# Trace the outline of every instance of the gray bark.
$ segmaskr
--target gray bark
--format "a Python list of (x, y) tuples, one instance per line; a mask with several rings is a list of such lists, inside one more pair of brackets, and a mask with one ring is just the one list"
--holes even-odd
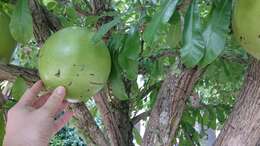
[(192, 92), (193, 87), (199, 78), (202, 72), (196, 69), (187, 70), (189, 69), (183, 71), (180, 75), (176, 76), (176, 75), (170, 73), (164, 82), (161, 88), (154, 107), (153, 108), (150, 118), (148, 122), (143, 141), (142, 146), (171, 146), (182, 115), (185, 105), (187, 98)]

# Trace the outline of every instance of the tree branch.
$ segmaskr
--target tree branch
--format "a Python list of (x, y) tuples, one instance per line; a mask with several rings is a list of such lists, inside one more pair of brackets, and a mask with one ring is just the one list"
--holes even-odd
[(31, 85), (38, 80), (39, 80), (39, 78), (38, 74), (36, 70), (28, 69), (20, 67), (14, 65), (10, 65), (2, 64), (0, 62), (0, 80), (6, 80), (13, 81), (17, 78), (15, 77), (21, 77), (30, 85)]
[(149, 89), (143, 90), (141, 91), (140, 96), (137, 97), (141, 98), (145, 98), (149, 93), (155, 89), (159, 88), (163, 82), (164, 81), (160, 81), (154, 84), (149, 87), (147, 88)]
[(73, 112), (74, 112), (74, 116), (77, 121), (77, 127), (84, 135), (84, 137), (88, 137), (91, 141), (94, 144), (100, 146), (107, 146), (109, 145), (109, 141), (107, 140), (102, 132), (96, 123), (90, 112), (86, 106), (85, 103), (81, 102), (82, 103), (71, 104), (70, 107)]
[[(0, 111), (2, 110), (2, 108), (5, 102), (5, 98), (4, 98), (4, 95), (0, 92)], [(1, 91), (1, 90), (0, 90)]]
[(33, 22), (33, 29), (34, 35), (36, 39), (39, 46), (43, 46), (42, 45), (45, 41), (51, 34), (51, 30), (50, 32), (49, 26), (47, 21), (48, 21), (45, 16), (43, 8), (40, 5), (37, 0), (29, 0), (29, 4), (32, 16)]
[(134, 117), (133, 117), (131, 121), (132, 121), (133, 125), (136, 125), (140, 120), (144, 120), (145, 119), (150, 115), (151, 111), (150, 110), (145, 112), (144, 112)]
[(151, 61), (155, 61), (163, 57), (174, 57), (178, 55), (178, 52), (173, 50), (162, 50), (162, 51), (155, 55), (152, 55), (148, 57)]
[(106, 92), (102, 91), (95, 96), (94, 95), (94, 99), (99, 110), (101, 114), (104, 124), (108, 130), (109, 135), (111, 142), (112, 140), (113, 145), (118, 146), (123, 143), (124, 143), (122, 136), (118, 127), (118, 121), (116, 121), (116, 117), (115, 116), (111, 110), (110, 106), (108, 102)]

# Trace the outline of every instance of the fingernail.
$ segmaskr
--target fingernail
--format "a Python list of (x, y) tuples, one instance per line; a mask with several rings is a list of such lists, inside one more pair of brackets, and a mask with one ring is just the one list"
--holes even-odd
[(65, 93), (65, 88), (61, 86), (60, 85), (57, 89), (56, 87), (55, 93), (57, 93), (59, 95), (64, 95)]

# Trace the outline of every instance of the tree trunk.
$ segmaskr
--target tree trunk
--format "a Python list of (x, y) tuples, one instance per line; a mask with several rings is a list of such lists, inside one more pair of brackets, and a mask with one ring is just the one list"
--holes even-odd
[(194, 86), (202, 72), (196, 69), (192, 69), (190, 70), (185, 70), (178, 76), (171, 74), (168, 75), (161, 88), (154, 107), (153, 108), (150, 118), (148, 122), (143, 141), (142, 146), (171, 146), (182, 115), (185, 105), (187, 98), (191, 93)]
[(214, 146), (256, 146), (258, 141), (260, 138), (260, 61), (253, 59), (251, 64), (246, 75), (243, 87), (235, 105), (230, 115), (228, 120), (226, 121), (225, 125), (217, 139)]
[(111, 102), (107, 102), (110, 97), (107, 93), (109, 91), (102, 91), (94, 97), (94, 99), (101, 114), (102, 118), (104, 124), (107, 129), (108, 134), (110, 138), (111, 144), (114, 146), (131, 146), (133, 145), (133, 141), (132, 128), (133, 128), (131, 120), (129, 114), (129, 105), (128, 101), (119, 101), (115, 99), (111, 100)]

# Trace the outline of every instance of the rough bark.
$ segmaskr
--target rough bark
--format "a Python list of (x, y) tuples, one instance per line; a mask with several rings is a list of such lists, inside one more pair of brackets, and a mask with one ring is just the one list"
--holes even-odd
[(118, 127), (118, 123), (117, 119), (114, 114), (112, 110), (111, 112), (111, 108), (108, 102), (106, 92), (102, 91), (100, 93), (95, 96), (94, 95), (94, 99), (99, 110), (100, 111), (103, 122), (108, 131), (108, 134), (111, 142), (113, 146), (118, 146), (121, 144), (125, 144), (122, 136), (120, 131)]
[(174, 137), (180, 121), (185, 105), (187, 98), (192, 92), (193, 87), (199, 78), (202, 72), (196, 69), (192, 69), (190, 70), (184, 70), (181, 74), (177, 76), (173, 74), (169, 73), (161, 88), (159, 93), (154, 107), (151, 113), (144, 136), (142, 146), (172, 146), (172, 141)]
[(39, 46), (43, 46), (42, 45), (47, 39), (51, 34), (51, 31), (59, 31), (57, 30), (61, 29), (61, 25), (57, 18), (49, 12), (43, 7), (41, 6), (37, 0), (30, 0), (29, 3), (33, 20), (33, 30), (35, 38), (37, 41)]
[[(118, 127), (123, 138), (125, 145), (126, 146), (134, 146), (133, 141), (133, 135), (132, 133), (133, 125), (130, 118), (130, 113), (129, 101), (122, 101), (116, 100), (118, 101), (114, 101), (112, 105), (112, 109), (114, 110), (115, 117), (117, 118), (118, 122)], [(122, 145), (121, 143), (120, 146)]]
[(39, 80), (38, 74), (36, 70), (21, 68), (23, 67), (18, 67), (18, 66), (2, 64), (0, 62), (0, 81), (3, 80), (7, 80), (14, 81), (18, 76), (21, 77), (30, 85), (34, 82), (37, 82), (35, 81)]
[(132, 146), (133, 144), (133, 138), (132, 131), (133, 125), (129, 115), (129, 102), (127, 101), (120, 101), (116, 99), (113, 99), (110, 101), (107, 100), (111, 97), (108, 93), (108, 91), (103, 90), (105, 91), (102, 91), (94, 97), (94, 99), (99, 110), (101, 114), (103, 122), (106, 128), (110, 139), (111, 145), (116, 146)]
[(255, 59), (254, 58), (249, 68), (245, 78), (244, 84), (236, 103), (231, 113), (215, 143), (215, 146), (256, 146), (260, 137), (260, 80), (260, 62)]
[(44, 43), (51, 34), (51, 32), (48, 25), (47, 20), (45, 17), (44, 12), (43, 14), (43, 9), (38, 2), (39, 1), (34, 0), (30, 0), (29, 3), (33, 20), (33, 30), (35, 38), (40, 46)]
[(108, 146), (110, 145), (109, 142), (104, 135), (100, 129), (97, 125), (89, 110), (88, 109), (85, 104), (86, 103), (79, 103), (73, 104), (70, 106), (73, 112), (75, 113), (74, 116), (77, 121), (77, 127), (85, 137), (89, 138), (91, 142), (95, 145), (102, 146)]

